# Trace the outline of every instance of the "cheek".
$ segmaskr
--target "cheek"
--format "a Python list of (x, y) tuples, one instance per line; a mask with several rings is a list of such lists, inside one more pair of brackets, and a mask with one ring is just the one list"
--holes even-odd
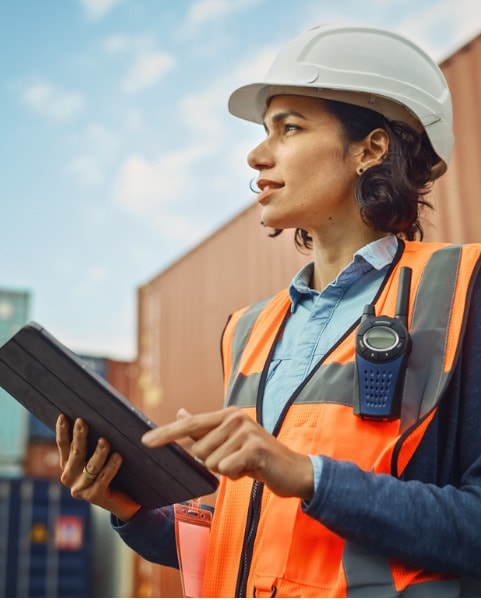
[(298, 156), (296, 161), (301, 169), (310, 174), (322, 173), (324, 176), (329, 175), (334, 175), (343, 171), (346, 165), (343, 157), (343, 153), (337, 144), (328, 144), (320, 146), (316, 146), (309, 148), (306, 152), (302, 153)]

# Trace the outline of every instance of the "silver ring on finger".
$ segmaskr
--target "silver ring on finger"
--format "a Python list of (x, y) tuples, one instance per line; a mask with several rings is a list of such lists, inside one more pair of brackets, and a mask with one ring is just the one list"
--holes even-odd
[(97, 478), (98, 474), (91, 473), (87, 468), (87, 465), (85, 465), (82, 472), (83, 474), (87, 479), (94, 480)]

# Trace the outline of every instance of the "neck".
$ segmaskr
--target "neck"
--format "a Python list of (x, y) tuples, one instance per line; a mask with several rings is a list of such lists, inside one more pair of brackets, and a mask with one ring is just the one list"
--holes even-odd
[(342, 240), (337, 240), (332, 243), (320, 242), (313, 236), (313, 251), (314, 269), (311, 284), (311, 288), (321, 291), (331, 282), (336, 279), (339, 273), (350, 263), (355, 252), (364, 246), (372, 242), (385, 236), (385, 234), (369, 230), (365, 230), (354, 235)]

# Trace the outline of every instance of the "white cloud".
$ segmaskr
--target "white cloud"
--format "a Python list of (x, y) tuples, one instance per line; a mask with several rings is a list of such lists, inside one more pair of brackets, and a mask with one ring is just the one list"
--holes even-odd
[(80, 0), (80, 4), (85, 13), (89, 19), (93, 20), (97, 20), (101, 19), (107, 15), (115, 6), (119, 4), (121, 0)]
[(140, 132), (145, 128), (146, 124), (144, 117), (141, 111), (137, 108), (133, 108), (126, 111), (124, 122), (125, 130), (128, 132)]
[(250, 9), (254, 5), (260, 2), (258, 0), (199, 0), (193, 3), (188, 15), (188, 23), (191, 25), (196, 25), (220, 18), (228, 14)]
[(106, 177), (106, 171), (113, 163), (117, 155), (120, 145), (119, 135), (115, 132), (100, 124), (92, 124), (76, 139), (72, 140), (72, 144), (77, 148), (77, 155), (70, 162), (67, 166), (67, 172), (73, 175), (81, 183), (88, 186), (97, 185), (103, 182)]
[(151, 35), (147, 33), (137, 35), (117, 34), (107, 37), (102, 44), (103, 51), (110, 57), (118, 56), (127, 57), (130, 62), (130, 68), (121, 83), (121, 90), (127, 93), (136, 93), (154, 85), (168, 72), (174, 68), (176, 61), (173, 55), (159, 50), (156, 39)]
[(189, 36), (203, 30), (200, 27), (207, 23), (220, 19), (234, 13), (250, 9), (264, 0), (198, 0), (191, 3), (191, 7), (187, 15), (183, 33)]
[(231, 92), (238, 86), (263, 79), (275, 56), (277, 48), (268, 46), (257, 52), (254, 57), (245, 59), (229, 72), (229, 75), (212, 86), (197, 93), (184, 97), (180, 103), (183, 120), (194, 132), (209, 136), (212, 142), (215, 138), (219, 144), (230, 127), (226, 129), (227, 101)]
[(129, 35), (125, 34), (115, 34), (108, 37), (103, 41), (102, 46), (106, 54), (111, 55), (116, 55), (127, 52), (137, 54), (152, 51), (152, 49), (155, 45), (155, 41), (150, 34)]
[(45, 81), (41, 81), (29, 85), (24, 88), (20, 95), (21, 99), (25, 106), (37, 113), (55, 120), (64, 122), (72, 120), (81, 112), (85, 105), (85, 101), (83, 95), (77, 92), (63, 90)]
[(248, 57), (237, 65), (230, 78), (234, 86), (248, 84), (258, 81), (263, 81), (279, 50), (279, 46), (266, 46), (257, 50), (253, 56)]
[(478, 0), (458, 0), (454, 3), (449, 0), (436, 0), (436, 2), (428, 5), (423, 9), (406, 18), (397, 24), (398, 30), (404, 31), (437, 60), (439, 61), (446, 58), (473, 37), (479, 34), (481, 30), (481, 14)]
[(111, 36), (104, 40), (102, 46), (107, 55), (115, 55), (120, 53), (126, 50), (130, 44), (130, 40), (128, 36), (121, 34), (116, 34)]
[(155, 226), (160, 233), (168, 238), (176, 237), (180, 233), (188, 233), (193, 236), (197, 236), (202, 229), (185, 214), (180, 206), (188, 200), (192, 200), (199, 192), (192, 174), (193, 167), (201, 160), (211, 155), (215, 149), (211, 144), (193, 146), (164, 155), (151, 162), (138, 155), (132, 155), (124, 161), (114, 181), (113, 198), (115, 204), (136, 217)]
[(139, 57), (122, 83), (122, 88), (124, 92), (131, 93), (139, 92), (156, 84), (168, 71), (172, 69), (175, 63), (174, 59), (171, 55), (164, 53), (154, 53)]
[(204, 135), (208, 135), (210, 140), (218, 139), (222, 137), (225, 130), (223, 124), (223, 116), (225, 112), (225, 102), (226, 94), (224, 89), (224, 85), (216, 86), (185, 97), (181, 100), (180, 105), (181, 113), (183, 121), (189, 126), (192, 131)]
[(91, 298), (95, 297), (98, 287), (106, 283), (108, 276), (108, 269), (103, 265), (98, 264), (96, 265), (92, 265), (86, 268), (75, 284), (75, 296), (80, 299)]

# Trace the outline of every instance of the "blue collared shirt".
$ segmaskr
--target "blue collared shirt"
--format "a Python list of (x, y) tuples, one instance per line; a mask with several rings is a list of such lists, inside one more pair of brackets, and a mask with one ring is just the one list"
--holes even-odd
[(398, 241), (395, 236), (389, 235), (365, 246), (354, 254), (352, 262), (341, 271), (337, 278), (321, 291), (313, 290), (309, 286), (313, 271), (313, 263), (306, 265), (294, 278), (289, 289), (292, 305), (282, 336), (276, 346), (269, 369), (263, 403), (263, 426), (271, 433), (284, 406), (292, 394), (308, 375), (312, 369), (325, 355), (353, 323), (361, 316), (364, 306), (372, 302), (397, 251)]

